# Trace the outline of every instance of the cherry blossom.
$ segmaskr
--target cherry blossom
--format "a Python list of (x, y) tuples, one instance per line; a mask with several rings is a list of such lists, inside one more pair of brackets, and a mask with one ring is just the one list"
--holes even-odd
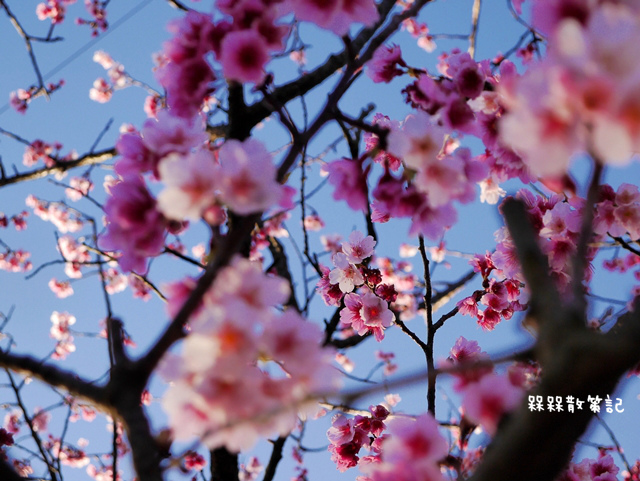
[(250, 138), (242, 142), (231, 140), (226, 141), (219, 151), (220, 171), (220, 199), (235, 212), (243, 215), (262, 211), (267, 209), (279, 201), (282, 192), (281, 187), (275, 180), (276, 170), (269, 153), (260, 141)]
[[(288, 297), (286, 280), (265, 276), (258, 265), (245, 259), (235, 258), (231, 265), (222, 270), (214, 283), (203, 308), (192, 325), (192, 332), (186, 340), (182, 357), (170, 356), (163, 370), (165, 376), (175, 382), (162, 399), (175, 435), (179, 440), (198, 435), (211, 447), (224, 445), (233, 450), (245, 449), (254, 444), (258, 437), (273, 432), (284, 434), (294, 428), (297, 409), (310, 410), (307, 397), (333, 391), (338, 385), (337, 371), (330, 367), (333, 352), (321, 347), (322, 332), (291, 309), (277, 316), (271, 308)], [(277, 376), (275, 372), (261, 370), (257, 364), (258, 358), (263, 362), (272, 361), (287, 376)], [(263, 412), (273, 412), (272, 416), (264, 417)]]
[[(579, 4), (563, 0), (556, 2), (537, 2), (533, 20), (551, 35), (550, 55), (514, 82), (500, 90), (508, 111), (501, 123), (501, 139), (523, 155), (529, 167), (538, 175), (558, 176), (566, 171), (572, 154), (586, 150), (589, 142), (600, 161), (617, 164), (627, 162), (637, 145), (637, 123), (632, 114), (637, 108), (633, 86), (638, 64), (634, 59), (631, 46), (637, 41), (639, 16), (629, 6), (605, 2), (600, 5)], [(519, 135), (525, 128), (530, 135)], [(539, 142), (544, 135), (545, 142)]]
[(94, 81), (93, 86), (90, 90), (89, 95), (90, 99), (100, 103), (105, 103), (112, 99), (113, 91), (111, 85), (103, 78), (99, 78)]
[(353, 291), (354, 287), (364, 284), (364, 279), (358, 268), (350, 263), (344, 253), (338, 253), (333, 256), (333, 261), (335, 268), (329, 273), (329, 281), (333, 284), (338, 284), (342, 292), (347, 293)]
[(158, 210), (156, 204), (140, 178), (132, 177), (114, 186), (105, 207), (105, 212), (109, 221), (107, 228), (107, 233), (100, 238), (100, 245), (106, 249), (121, 250), (120, 266), (125, 271), (146, 272), (146, 257), (159, 255), (164, 250), (164, 237), (166, 226), (166, 220)]
[(220, 48), (221, 52), (220, 61), (223, 68), (224, 76), (229, 79), (241, 82), (247, 82), (260, 83), (264, 76), (264, 66), (269, 61), (269, 57), (267, 49), (259, 33), (253, 30), (240, 30), (225, 35)]
[(389, 83), (395, 77), (405, 73), (399, 67), (407, 67), (402, 57), (400, 46), (394, 45), (390, 47), (382, 46), (376, 50), (372, 59), (368, 65), (367, 75), (376, 83), (381, 82)]
[(174, 153), (163, 158), (159, 166), (160, 178), (167, 187), (158, 195), (158, 208), (168, 218), (178, 220), (188, 219), (198, 220), (207, 208), (214, 204), (217, 184), (218, 173), (212, 152), (202, 149), (197, 152), (184, 157)]
[(363, 233), (359, 231), (353, 231), (349, 237), (349, 241), (342, 244), (342, 251), (345, 255), (348, 262), (352, 264), (359, 264), (372, 255), (374, 251), (374, 247), (376, 243), (372, 236), (369, 235), (365, 237)]
[(74, 291), (72, 287), (68, 281), (60, 281), (55, 278), (53, 278), (49, 281), (48, 285), (52, 292), (59, 298), (65, 298), (73, 295)]
[(345, 35), (349, 30), (352, 23), (363, 23), (366, 25), (370, 25), (378, 19), (378, 13), (373, 1), (369, 0), (332, 0), (324, 2), (318, 2), (311, 0), (288, 0), (285, 2), (286, 8), (291, 9), (299, 20), (311, 22), (323, 28), (330, 30), (340, 36)]
[(381, 445), (381, 462), (367, 465), (366, 470), (373, 481), (384, 481), (394, 479), (400, 480), (421, 479), (437, 481), (444, 480), (436, 463), (447, 455), (449, 445), (439, 432), (437, 423), (430, 414), (424, 414), (415, 419), (400, 416), (392, 419), (388, 422), (388, 437), (384, 439)]
[(404, 121), (402, 125), (402, 130), (392, 130), (388, 138), (388, 150), (394, 155), (403, 159), (406, 165), (415, 170), (419, 170), (424, 166), (436, 160), (442, 149), (444, 141), (444, 130), (433, 124), (430, 117), (422, 111), (415, 114), (409, 115)]
[(69, 182), (70, 187), (65, 190), (65, 194), (69, 199), (73, 201), (77, 201), (88, 195), (90, 191), (92, 191), (95, 185), (88, 178), (84, 177), (72, 177)]
[(52, 24), (58, 24), (64, 21), (67, 6), (76, 2), (76, 0), (47, 0), (47, 3), (40, 3), (36, 8), (36, 14), (39, 20), (45, 20), (50, 17)]
[(216, 78), (211, 68), (204, 57), (214, 46), (211, 42), (211, 35), (214, 31), (211, 16), (190, 10), (184, 18), (170, 23), (168, 29), (175, 36), (164, 45), (164, 53), (169, 61), (156, 71), (156, 76), (167, 91), (168, 103), (173, 115), (185, 118), (192, 118), (201, 108), (204, 98), (213, 91), (212, 83)]
[(463, 395), (463, 408), (466, 416), (471, 420), (480, 424), (489, 435), (494, 435), (497, 430), (498, 424), (504, 414), (513, 409), (518, 405), (522, 397), (522, 391), (516, 387), (505, 377), (495, 374), (487, 374), (481, 378), (478, 382), (472, 383), (465, 387)]
[(367, 185), (366, 180), (370, 167), (366, 167), (363, 172), (361, 160), (354, 160), (346, 159), (337, 160), (323, 166), (323, 171), (329, 175), (329, 183), (335, 186), (333, 197), (337, 200), (345, 200), (351, 209), (357, 210), (366, 211), (367, 207)]

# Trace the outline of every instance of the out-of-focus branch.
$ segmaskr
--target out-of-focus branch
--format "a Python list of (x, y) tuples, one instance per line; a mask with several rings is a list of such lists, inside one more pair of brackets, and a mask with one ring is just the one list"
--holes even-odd
[(24, 481), (25, 478), (18, 475), (10, 466), (7, 460), (0, 459), (0, 478), (4, 481)]
[(478, 31), (479, 23), (479, 19), (481, 7), (482, 0), (475, 0), (472, 9), (472, 25), (471, 32), (469, 36), (469, 43), (468, 52), (472, 59), (475, 55), (477, 35)]
[(40, 380), (50, 385), (64, 389), (74, 396), (84, 399), (91, 403), (100, 407), (106, 406), (106, 400), (103, 388), (81, 378), (74, 372), (63, 370), (53, 366), (46, 364), (29, 356), (17, 355), (0, 350), (0, 367), (2, 367)]
[(170, 5), (175, 8), (182, 11), (190, 11), (191, 9), (186, 6), (181, 2), (177, 0), (167, 0), (169, 4)]
[(210, 464), (211, 470), (211, 481), (239, 481), (238, 456), (236, 453), (231, 453), (225, 448), (216, 448), (210, 452), (211, 460)]
[(7, 185), (42, 178), (54, 174), (62, 173), (77, 167), (99, 164), (109, 160), (117, 155), (115, 147), (93, 153), (87, 154), (77, 159), (69, 161), (59, 161), (54, 166), (33, 170), (28, 172), (20, 173), (10, 176), (4, 176), (0, 177), (0, 187)]
[[(531, 295), (532, 314), (538, 319), (539, 335), (535, 349), (536, 357), (543, 367), (543, 373), (539, 385), (530, 393), (546, 400), (548, 396), (574, 397), (585, 400), (589, 395), (597, 395), (603, 399), (614, 390), (621, 376), (640, 361), (640, 301), (635, 302), (634, 311), (620, 317), (615, 327), (605, 334), (589, 330), (586, 325), (586, 312), (578, 310), (584, 303), (571, 297), (566, 301), (562, 299), (549, 275), (547, 260), (538, 247), (523, 204), (514, 200), (504, 202), (503, 210)], [(500, 427), (483, 460), (470, 481), (504, 481), (516, 479), (523, 481), (553, 481), (569, 461), (576, 441), (586, 429), (594, 414), (588, 409), (567, 412), (529, 411), (525, 401)], [(576, 278), (573, 283), (582, 283), (582, 278)]]

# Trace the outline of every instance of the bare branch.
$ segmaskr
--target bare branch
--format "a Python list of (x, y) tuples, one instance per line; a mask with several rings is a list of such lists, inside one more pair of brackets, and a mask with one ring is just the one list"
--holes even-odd
[(44, 364), (40, 361), (28, 356), (24, 356), (10, 353), (0, 350), (0, 367), (2, 367), (40, 380), (52, 386), (59, 387), (67, 391), (74, 396), (82, 398), (99, 407), (106, 408), (107, 404), (103, 387), (97, 386), (90, 382), (81, 378), (74, 372), (63, 370), (48, 364)]
[(77, 159), (63, 162), (59, 162), (55, 165), (50, 167), (46, 167), (27, 172), (16, 174), (12, 176), (8, 176), (0, 177), (0, 187), (25, 181), (33, 180), (45, 177), (49, 175), (62, 173), (75, 168), (83, 166), (99, 164), (108, 161), (115, 157), (117, 154), (115, 147), (92, 153), (87, 154)]

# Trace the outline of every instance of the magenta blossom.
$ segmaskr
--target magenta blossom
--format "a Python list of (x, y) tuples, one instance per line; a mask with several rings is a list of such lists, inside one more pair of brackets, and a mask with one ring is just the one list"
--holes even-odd
[(366, 212), (368, 203), (367, 188), (367, 176), (371, 167), (362, 169), (362, 161), (358, 160), (353, 160), (344, 158), (325, 165), (322, 169), (329, 174), (329, 182), (335, 187), (333, 198), (337, 200), (345, 200), (351, 209)]
[(132, 177), (114, 186), (111, 190), (111, 196), (106, 203), (105, 210), (108, 223), (107, 233), (100, 238), (100, 246), (105, 249), (122, 251), (120, 266), (124, 272), (135, 271), (141, 273), (146, 272), (146, 258), (159, 255), (164, 250), (164, 238), (167, 222), (163, 216), (157, 208), (155, 200), (148, 191), (141, 178), (137, 177)]

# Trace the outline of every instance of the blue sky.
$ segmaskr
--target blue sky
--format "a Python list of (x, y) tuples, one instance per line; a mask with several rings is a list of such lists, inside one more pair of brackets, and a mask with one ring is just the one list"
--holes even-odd
[[(165, 2), (112, 0), (108, 8), (112, 30), (92, 41), (88, 29), (72, 25), (76, 16), (87, 16), (80, 1), (69, 9), (68, 19), (55, 32), (66, 40), (55, 44), (35, 44), (38, 61), (43, 75), (55, 71), (46, 81), (65, 79), (66, 85), (48, 100), (36, 99), (24, 116), (4, 107), (10, 91), (30, 85), (36, 79), (23, 43), (1, 12), (0, 20), (0, 88), (0, 127), (30, 140), (61, 141), (64, 153), (73, 148), (81, 154), (88, 151), (111, 118), (113, 123), (96, 148), (113, 147), (121, 124), (130, 123), (140, 128), (146, 117), (141, 107), (146, 94), (142, 89), (130, 88), (117, 92), (107, 105), (90, 101), (88, 93), (95, 78), (106, 76), (106, 72), (91, 59), (95, 50), (105, 50), (134, 77), (158, 88), (152, 74), (152, 52), (158, 52), (169, 37), (165, 23), (179, 14)], [(7, 330), (15, 337), (15, 351), (42, 355), (55, 345), (49, 337), (51, 311), (69, 311), (77, 317), (76, 330), (95, 333), (105, 312), (96, 275), (73, 284), (76, 295), (60, 301), (46, 286), (51, 277), (65, 278), (60, 265), (49, 267), (27, 282), (21, 274), (0, 273), (0, 312), (6, 313), (13, 304), (17, 307)], [(477, 340), (488, 353), (502, 353), (531, 342), (531, 337), (518, 327), (518, 318), (502, 323), (493, 333), (483, 333), (470, 317), (456, 316), (437, 335), (436, 359), (443, 359), (459, 335)], [(445, 237), (448, 249), (470, 253), (482, 253), (493, 248), (493, 232), (502, 224), (495, 206), (475, 204), (459, 208), (460, 221)], [(125, 319), (126, 327), (139, 346), (133, 353), (143, 352), (167, 322), (162, 303), (155, 298), (147, 303), (132, 298), (129, 290), (112, 297), (115, 313)], [(388, 85), (374, 84), (363, 75), (340, 103), (344, 111), (355, 116), (363, 106), (374, 102), (376, 110), (401, 121), (410, 111), (399, 91), (410, 81), (402, 77)], [(523, 31), (506, 9), (505, 2), (483, 2), (476, 59), (490, 58), (509, 49)], [(371, 341), (353, 353), (357, 375), (366, 375), (375, 361), (372, 353), (377, 349), (395, 352), (402, 373), (424, 368), (421, 350), (397, 329), (390, 329), (382, 346)], [(54, 227), (31, 214), (27, 231), (0, 230), (0, 238), (13, 247), (31, 250), (34, 267), (56, 258)], [(421, 17), (434, 33), (466, 34), (469, 29), (472, 0), (455, 2), (442, 0), (426, 6)], [(640, 406), (637, 399), (638, 381), (634, 381), (616, 396), (624, 397), (625, 412), (606, 417), (632, 462), (640, 453), (632, 435), (640, 429)], [(339, 233), (346, 239), (351, 229), (366, 229), (362, 217), (350, 211), (344, 203), (335, 203), (330, 196), (332, 188), (325, 188), (309, 202), (328, 225), (322, 233)], [(23, 200), (30, 192), (46, 200), (62, 200), (64, 190), (49, 179), (0, 188), (0, 210), (9, 216), (26, 208)], [(89, 377), (99, 377), (107, 366), (106, 345), (101, 339), (76, 339), (78, 350), (60, 365)], [(419, 48), (405, 31), (391, 40), (401, 45), (408, 64), (434, 71), (438, 53), (457, 47), (466, 49), (465, 41), (437, 39), (438, 49), (430, 54)], [(302, 38), (313, 47), (306, 52), (310, 68), (321, 63), (331, 53), (341, 49), (340, 39), (305, 23), (301, 29)], [(417, 239), (407, 238), (408, 222), (394, 221), (377, 227), (380, 241), (377, 254), (398, 258), (398, 244), (405, 242), (417, 245)], [(36, 0), (7, 1), (28, 32), (45, 36), (49, 22), (40, 22), (35, 15)], [(72, 441), (81, 436), (91, 440), (89, 451), (108, 449), (109, 438), (103, 434), (104, 421), (100, 420), (89, 426), (80, 422), (72, 426), (68, 439)], [(195, 272), (189, 267), (170, 259), (160, 258), (151, 267), (152, 278), (158, 285)], [(357, 473), (338, 474), (326, 453), (307, 453), (311, 480), (320, 480), (329, 475), (338, 479), (353, 479)], [(599, 295), (626, 300), (632, 281), (605, 274), (593, 287)], [(425, 386), (419, 385), (400, 391), (403, 399), (398, 408), (413, 415), (425, 411)], [(0, 136), (0, 155), (8, 173), (14, 164), (22, 172), (23, 145)], [(253, 133), (275, 152), (288, 140), (273, 118)], [(454, 281), (469, 269), (464, 259), (448, 258), (452, 268), (437, 267), (434, 281)], [(312, 448), (325, 446), (329, 417), (308, 428), (305, 445)], [(323, 129), (310, 145), (309, 155), (317, 155), (341, 135), (336, 126)], [(297, 76), (297, 68), (286, 58), (271, 63), (277, 84)], [(608, 171), (606, 180), (616, 187), (620, 182), (640, 179), (636, 163), (629, 169)], [(319, 110), (334, 79), (306, 96), (311, 118)], [(445, 420), (452, 412), (445, 397), (453, 394), (449, 383), (443, 382), (438, 393), (438, 419)], [(206, 241), (204, 227), (195, 225), (183, 239), (187, 246)], [(26, 389), (28, 404), (46, 406), (50, 398), (40, 389)], [(99, 179), (112, 172), (106, 167), (94, 171), (95, 199), (104, 201)], [(300, 242), (299, 211), (295, 209), (288, 224), (294, 241)], [(277, 480), (291, 477), (292, 463), (289, 458), (290, 441)], [(316, 298), (309, 316), (317, 322), (329, 313)], [(151, 408), (155, 428), (163, 426), (163, 417), (157, 402)], [(578, 162), (574, 170), (579, 181), (584, 183), (587, 171), (585, 161)], [(418, 316), (407, 325), (424, 337), (424, 322)], [(330, 161), (347, 153), (343, 142), (324, 159)], [(100, 213), (88, 202), (77, 204), (100, 220)], [(298, 102), (290, 103), (294, 118), (301, 122), (301, 108)], [(262, 444), (257, 451), (262, 462), (268, 461), (268, 446)], [(321, 251), (319, 235), (310, 233), (311, 247)], [(290, 255), (294, 276), (300, 272), (301, 267), (294, 254)], [(70, 472), (68, 479), (88, 479), (83, 470)], [(160, 396), (164, 388), (156, 381), (151, 386), (151, 393)], [(211, 10), (210, 0), (192, 4), (204, 11)], [(595, 435), (603, 444), (612, 444), (600, 429)], [(361, 401), (361, 408), (381, 401), (380, 397)], [(309, 179), (311, 189), (322, 181), (316, 174)], [(582, 455), (596, 457), (595, 449), (583, 448)], [(479, 143), (466, 139), (463, 144), (478, 150)], [(295, 172), (289, 184), (297, 187), (299, 174)], [(421, 277), (423, 268), (416, 261), (415, 272)], [(510, 183), (505, 188), (518, 189), (518, 183)], [(291, 240), (282, 241), (292, 253)], [(477, 281), (470, 289), (479, 288)]]

